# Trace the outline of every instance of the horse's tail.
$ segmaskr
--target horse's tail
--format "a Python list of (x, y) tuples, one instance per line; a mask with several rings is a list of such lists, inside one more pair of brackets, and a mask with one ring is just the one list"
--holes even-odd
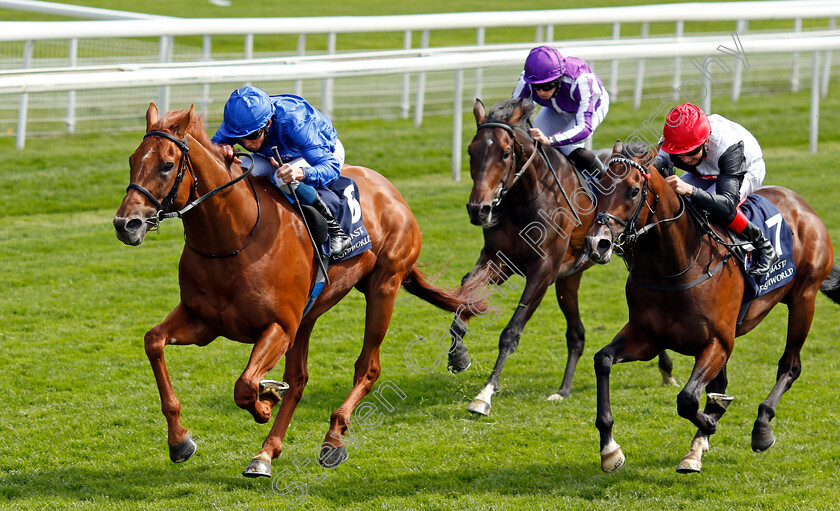
[(427, 281), (424, 274), (414, 265), (404, 279), (402, 285), (409, 293), (449, 312), (459, 312), (460, 316), (465, 320), (488, 311), (489, 307), (484, 290), (486, 283), (480, 279), (472, 279), (474, 282), (467, 282), (458, 289), (447, 290), (435, 286)]
[(831, 273), (821, 285), (820, 290), (835, 303), (840, 303), (840, 265), (835, 263), (832, 268)]

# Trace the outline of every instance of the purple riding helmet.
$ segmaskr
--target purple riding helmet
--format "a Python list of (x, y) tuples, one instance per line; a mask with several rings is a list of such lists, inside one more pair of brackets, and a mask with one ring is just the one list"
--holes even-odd
[(530, 84), (539, 84), (553, 81), (565, 74), (565, 64), (564, 59), (560, 52), (555, 48), (550, 46), (539, 46), (531, 50), (524, 64), (524, 81)]

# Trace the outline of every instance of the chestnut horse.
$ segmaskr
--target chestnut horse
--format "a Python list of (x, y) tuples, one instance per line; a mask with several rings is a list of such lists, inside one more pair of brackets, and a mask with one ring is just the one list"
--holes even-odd
[[(491, 282), (500, 286), (516, 273), (525, 278), (525, 286), (517, 308), (500, 337), (497, 361), (484, 387), (467, 409), (474, 413), (489, 415), (491, 398), (498, 388), (500, 375), (506, 360), (516, 349), (525, 326), (540, 304), (549, 286), (554, 282), (557, 301), (566, 320), (566, 338), (568, 356), (562, 384), (549, 400), (569, 398), (576, 365), (584, 349), (585, 337), (578, 305), (578, 290), (583, 270), (591, 266), (584, 253), (584, 242), (595, 217), (594, 203), (576, 176), (570, 163), (560, 152), (553, 149), (539, 151), (528, 131), (527, 123), (535, 108), (534, 103), (513, 97), (493, 105), (488, 115), (482, 102), (477, 99), (474, 108), (477, 131), (469, 147), (471, 177), (474, 182), (467, 207), (471, 223), (483, 227), (484, 246), (474, 267), (461, 281), (469, 286), (484, 282)], [(464, 370), (472, 363), (462, 337), (469, 331), (464, 319), (456, 315), (450, 330), (454, 339), (449, 354), (449, 368), (456, 373)], [(677, 384), (671, 375), (672, 362), (664, 352), (658, 361), (664, 384)]]
[[(186, 245), (179, 264), (180, 302), (164, 321), (145, 334), (145, 349), (155, 376), (168, 428), (169, 457), (176, 463), (190, 458), (197, 446), (180, 421), (180, 403), (175, 395), (164, 360), (165, 345), (206, 345), (219, 336), (253, 345), (249, 363), (233, 387), (235, 404), (251, 413), (258, 424), (270, 421), (273, 406), (282, 401), (273, 425), (261, 448), (243, 474), (250, 477), (271, 475), (271, 460), (281, 454), (283, 439), (307, 381), (307, 357), (310, 335), (317, 319), (355, 287), (366, 296), (364, 345), (355, 364), (352, 391), (332, 416), (319, 459), (323, 466), (337, 466), (348, 457), (341, 435), (347, 432), (347, 419), (380, 375), (379, 349), (388, 327), (397, 293), (402, 285), (411, 293), (447, 311), (482, 312), (481, 290), (463, 289), (451, 293), (428, 284), (415, 265), (422, 246), (419, 226), (405, 201), (389, 181), (371, 169), (345, 165), (341, 173), (354, 179), (359, 187), (364, 220), (373, 248), (329, 268), (330, 283), (304, 317), (304, 312), (317, 269), (312, 246), (302, 219), (267, 179), (250, 178), (238, 164), (227, 164), (204, 130), (201, 117), (190, 111), (171, 111), (161, 118), (153, 102), (146, 113), (146, 135), (130, 159), (130, 185), (113, 222), (119, 239), (130, 246), (142, 243), (148, 229), (166, 217), (182, 216)], [(259, 389), (261, 378), (285, 356), (285, 396)], [(479, 296), (478, 303), (470, 303), (466, 297)]]
[[(600, 433), (602, 469), (609, 472), (620, 467), (626, 458), (611, 434), (613, 421), (609, 396), (609, 375), (614, 363), (651, 359), (666, 348), (696, 358), (692, 374), (677, 398), (678, 414), (699, 428), (689, 451), (677, 468), (677, 472), (699, 472), (712, 435), (732, 398), (724, 394), (727, 386), (726, 366), (736, 338), (754, 329), (778, 302), (785, 303), (789, 310), (787, 340), (779, 363), (776, 382), (768, 397), (760, 404), (752, 433), (751, 449), (758, 452), (768, 449), (776, 442), (770, 424), (782, 396), (801, 372), (800, 352), (813, 320), (816, 296), (821, 288), (836, 302), (840, 301), (838, 280), (826, 281), (833, 269), (833, 251), (827, 229), (810, 206), (793, 191), (777, 186), (761, 187), (755, 192), (773, 202), (793, 231), (795, 274), (792, 281), (753, 300), (740, 325), (737, 321), (745, 288), (744, 273), (722, 242), (728, 237), (721, 228), (715, 228), (716, 236), (702, 231), (686, 211), (687, 201), (676, 194), (649, 162), (656, 153), (652, 149), (643, 156), (631, 158), (613, 157), (605, 180), (615, 190), (600, 200), (598, 218), (587, 239), (587, 249), (595, 262), (606, 263), (617, 246), (622, 252), (630, 272), (626, 287), (629, 321), (606, 347), (594, 356), (597, 379), (597, 427)], [(708, 392), (705, 410), (698, 410), (702, 390)], [(617, 142), (613, 153), (622, 153), (621, 142)]]

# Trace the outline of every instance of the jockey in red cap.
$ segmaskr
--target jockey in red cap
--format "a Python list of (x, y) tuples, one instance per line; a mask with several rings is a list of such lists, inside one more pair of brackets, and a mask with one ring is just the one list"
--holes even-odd
[(607, 170), (592, 152), (583, 147), (605, 117), (609, 108), (609, 96), (601, 81), (584, 60), (574, 57), (564, 57), (556, 48), (549, 46), (538, 46), (531, 51), (525, 62), (524, 69), (512, 97), (526, 97), (543, 107), (535, 118), (531, 134), (534, 139), (542, 144), (555, 146), (576, 166), (594, 176), (600, 177)]
[[(757, 261), (750, 270), (751, 275), (766, 275), (779, 259), (772, 245), (757, 227), (746, 219), (738, 204), (762, 184), (766, 171), (761, 149), (755, 137), (740, 125), (716, 114), (708, 116), (696, 105), (687, 103), (671, 109), (666, 119), (660, 152), (653, 164), (666, 176), (667, 182), (677, 194), (690, 196), (694, 204), (709, 213), (712, 219), (725, 225), (736, 233), (742, 233), (750, 240), (757, 251)], [(688, 172), (679, 177), (673, 174), (673, 165)]]

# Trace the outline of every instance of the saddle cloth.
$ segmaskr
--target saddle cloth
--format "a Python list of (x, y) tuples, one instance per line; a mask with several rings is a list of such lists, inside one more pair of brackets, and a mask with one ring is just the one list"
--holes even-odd
[[(318, 189), (318, 194), (330, 210), (345, 232), (351, 238), (351, 246), (343, 252), (334, 256), (330, 256), (329, 239), (321, 246), (322, 254), (329, 257), (329, 265), (354, 257), (371, 248), (370, 238), (366, 228), (363, 223), (358, 187), (353, 179), (346, 176), (338, 176), (340, 177), (326, 188)], [(255, 168), (251, 174), (255, 176), (272, 177), (276, 168), (270, 163), (269, 159), (258, 153), (252, 153)], [(291, 203), (295, 203), (293, 197), (282, 188), (277, 186)], [(248, 161), (243, 161), (243, 165), (247, 167)]]
[[(774, 265), (768, 274), (755, 277), (750, 276), (745, 273), (745, 292), (738, 320), (739, 325), (743, 320), (753, 300), (792, 281), (795, 275), (795, 265), (793, 257), (793, 240), (792, 231), (782, 215), (773, 203), (761, 195), (751, 194), (739, 206), (749, 220), (763, 231), (764, 235), (771, 243), (779, 256), (779, 262)], [(751, 252), (746, 260), (748, 269), (754, 265), (755, 253)]]

